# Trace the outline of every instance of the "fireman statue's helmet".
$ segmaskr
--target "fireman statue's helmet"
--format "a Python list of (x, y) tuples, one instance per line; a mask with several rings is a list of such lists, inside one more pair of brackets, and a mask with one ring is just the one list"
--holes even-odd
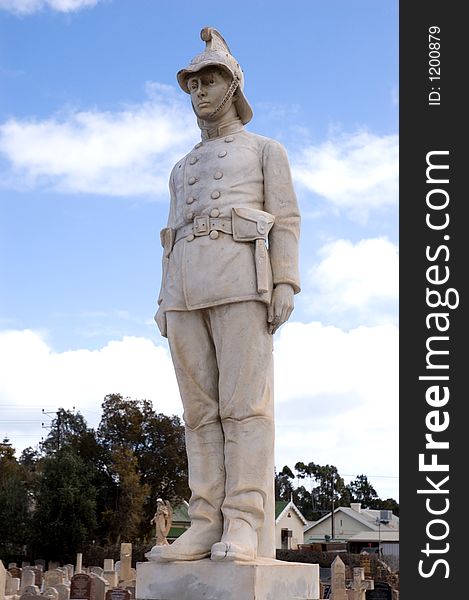
[(239, 64), (233, 56), (221, 34), (215, 29), (211, 27), (206, 27), (202, 29), (200, 36), (202, 40), (206, 42), (206, 46), (203, 52), (194, 57), (187, 68), (180, 70), (177, 74), (177, 79), (180, 86), (184, 92), (190, 93), (187, 84), (188, 79), (193, 75), (202, 69), (212, 66), (216, 66), (222, 69), (230, 75), (233, 82), (237, 84), (236, 92), (237, 96), (236, 107), (240, 118), (243, 124), (248, 123), (254, 114), (243, 92), (244, 84), (244, 78), (242, 70)]

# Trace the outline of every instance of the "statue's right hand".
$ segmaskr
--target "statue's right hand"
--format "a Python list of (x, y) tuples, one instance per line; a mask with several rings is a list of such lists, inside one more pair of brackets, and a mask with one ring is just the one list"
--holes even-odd
[(161, 334), (163, 337), (167, 337), (167, 326), (166, 311), (164, 310), (160, 307), (157, 312), (155, 316), (155, 318), (156, 322)]

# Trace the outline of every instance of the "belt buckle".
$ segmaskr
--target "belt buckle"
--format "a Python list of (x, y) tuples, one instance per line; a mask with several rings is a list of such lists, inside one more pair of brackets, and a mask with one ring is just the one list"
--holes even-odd
[(199, 237), (208, 235), (210, 230), (209, 223), (209, 215), (201, 215), (194, 218), (194, 227), (193, 225), (194, 236)]

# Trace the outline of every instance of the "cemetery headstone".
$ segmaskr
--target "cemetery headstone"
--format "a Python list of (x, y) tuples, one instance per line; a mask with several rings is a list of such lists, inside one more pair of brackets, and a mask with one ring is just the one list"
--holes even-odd
[(114, 566), (114, 559), (112, 559), (106, 558), (108, 559), (104, 559), (103, 568), (104, 571), (113, 571), (115, 567)]
[(13, 578), (17, 578), (21, 580), (22, 569), (16, 566), (16, 564), (17, 563), (11, 563), (15, 565), (15, 566), (9, 566), (8, 570), (12, 576)]
[(40, 595), (39, 593), (29, 592), (24, 591), (21, 595), (20, 598), (20, 600), (38, 600), (38, 599)]
[(50, 598), (52, 600), (59, 600), (59, 594), (56, 588), (54, 587), (49, 587), (44, 590), (42, 596), (46, 598)]
[[(0, 600), (4, 600), (5, 596), (5, 592), (7, 580), (7, 571), (4, 566), (3, 562), (0, 559)], [(11, 579), (11, 575), (10, 573), (10, 577)]]
[(2, 561), (0, 559), (0, 594), (2, 589), (3, 590), (5, 595), (8, 595), (7, 589), (9, 589), (11, 580), (12, 580), (12, 577), (10, 573), (4, 566)]
[(102, 577), (104, 571), (103, 568), (102, 568), (98, 566), (93, 566), (90, 568), (90, 572), (101, 577)]
[(92, 576), (84, 573), (79, 573), (74, 575), (71, 581), (70, 594), (70, 599), (87, 600), (94, 600)]
[(57, 590), (58, 594), (58, 600), (69, 600), (70, 596), (70, 587), (68, 584), (62, 583), (63, 584), (59, 584), (54, 588)]
[(364, 575), (364, 571), (362, 567), (357, 567), (353, 569), (352, 596), (353, 600), (366, 600), (366, 591), (374, 589), (374, 580), (365, 580)]
[(54, 587), (60, 583), (64, 583), (65, 576), (62, 570), (54, 569), (55, 570), (47, 571), (44, 575), (44, 587), (47, 588)]
[(132, 552), (132, 543), (121, 543), (120, 552), (120, 573), (119, 580), (124, 581), (131, 580), (132, 578), (131, 570)]
[(26, 587), (35, 585), (35, 574), (31, 569), (27, 568), (23, 568), (22, 570), (21, 577), (21, 586), (20, 586), (22, 591), (26, 589)]
[(105, 600), (131, 600), (131, 596), (130, 592), (126, 589), (118, 588), (110, 588), (106, 593), (106, 595)]
[(57, 569), (59, 566), (60, 568), (60, 563), (57, 561), (52, 561), (52, 560), (48, 562), (48, 566), (47, 570), (50, 571)]
[(118, 580), (118, 574), (116, 571), (112, 570), (107, 571), (105, 570), (103, 574), (103, 577), (108, 583), (109, 588), (113, 588), (118, 586), (119, 581)]
[(35, 585), (30, 585), (25, 587), (24, 592), (27, 593), (38, 595), (40, 595), (40, 589)]
[(35, 585), (39, 587), (39, 589), (42, 589), (43, 577), (43, 573), (42, 569), (36, 566), (30, 568), (34, 572), (35, 576)]
[(105, 594), (108, 588), (108, 584), (106, 580), (99, 576), (92, 573), (94, 594), (94, 600), (105, 600)]
[(331, 566), (331, 600), (347, 600), (346, 584), (345, 573), (345, 565), (339, 556), (336, 556)]
[(80, 574), (82, 571), (82, 553), (77, 553), (76, 558), (75, 574)]
[(7, 584), (5, 592), (6, 595), (16, 595), (19, 593), (20, 585), (20, 579), (11, 577), (11, 574), (9, 578), (7, 575)]

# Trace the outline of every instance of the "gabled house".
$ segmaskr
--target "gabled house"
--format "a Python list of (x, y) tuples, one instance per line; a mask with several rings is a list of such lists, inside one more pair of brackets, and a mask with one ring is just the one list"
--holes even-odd
[(390, 511), (362, 508), (360, 503), (353, 503), (348, 507), (339, 507), (335, 509), (333, 523), (331, 512), (304, 529), (304, 544), (311, 544), (330, 539), (337, 542), (346, 542), (351, 553), (371, 552), (375, 551), (383, 555), (399, 556), (399, 518)]
[(275, 529), (276, 549), (297, 549), (299, 544), (303, 544), (303, 535), (304, 529), (308, 522), (291, 499), (290, 501), (277, 501), (275, 504)]

